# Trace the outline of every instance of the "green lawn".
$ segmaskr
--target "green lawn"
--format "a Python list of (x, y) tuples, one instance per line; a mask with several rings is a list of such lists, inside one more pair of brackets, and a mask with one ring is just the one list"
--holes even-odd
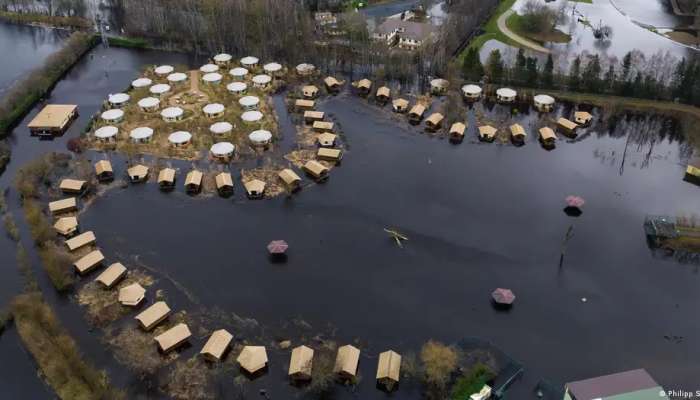
[(542, 45), (549, 42), (554, 43), (567, 43), (571, 41), (571, 36), (557, 29), (553, 29), (551, 32), (541, 33), (535, 33), (529, 32), (524, 27), (523, 17), (516, 13), (514, 13), (507, 19), (506, 24), (509, 29), (518, 35), (538, 43), (538, 44)]
[(460, 61), (466, 54), (467, 50), (474, 48), (480, 49), (486, 41), (493, 39), (515, 47), (520, 47), (518, 43), (509, 38), (498, 29), (497, 22), (498, 18), (512, 7), (516, 0), (502, 0), (492, 16), (483, 27), (485, 33), (472, 39), (471, 43), (465, 49), (459, 57)]

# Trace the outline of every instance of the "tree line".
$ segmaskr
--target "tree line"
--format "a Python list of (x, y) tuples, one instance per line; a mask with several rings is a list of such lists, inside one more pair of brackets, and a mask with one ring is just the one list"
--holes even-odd
[(553, 55), (549, 54), (544, 62), (538, 58), (527, 56), (523, 49), (519, 50), (513, 62), (507, 63), (498, 49), (492, 51), (484, 64), (481, 61), (478, 49), (470, 48), (463, 59), (461, 72), (464, 79), (469, 81), (499, 84), (509, 84), (518, 86), (630, 97), (658, 100), (675, 101), (700, 107), (700, 57), (678, 59), (667, 53), (653, 55), (649, 57), (638, 51), (630, 51), (620, 60), (603, 58), (597, 54), (576, 55), (566, 68), (559, 65)]

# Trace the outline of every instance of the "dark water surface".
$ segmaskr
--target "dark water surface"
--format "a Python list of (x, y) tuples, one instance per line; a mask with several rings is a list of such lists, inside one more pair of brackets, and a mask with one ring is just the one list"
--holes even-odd
[[(176, 309), (217, 308), (254, 318), (273, 331), (291, 318), (302, 318), (314, 327), (304, 336), (333, 329), (340, 344), (358, 339), (364, 355), (359, 368), (363, 378), (357, 393), (341, 390), (337, 398), (381, 399), (387, 396), (372, 387), (378, 353), (390, 347), (400, 352), (415, 351), (430, 337), (449, 343), (467, 336), (489, 340), (526, 366), (525, 378), (510, 391), (515, 399), (529, 398), (533, 383), (544, 377), (557, 383), (644, 366), (666, 388), (694, 390), (700, 370), (699, 326), (694, 317), (699, 299), (697, 267), (654, 256), (646, 243), (641, 223), (647, 214), (688, 214), (700, 212), (697, 187), (682, 181), (688, 147), (671, 132), (664, 137), (645, 134), (649, 123), (622, 120), (610, 136), (606, 128), (593, 128), (577, 143), (559, 142), (555, 151), (545, 151), (535, 142), (536, 115), (517, 117), (531, 134), (525, 147), (476, 143), (473, 125), (464, 143), (457, 146), (424, 135), (360, 100), (345, 94), (323, 102), (321, 106), (339, 123), (349, 145), (343, 164), (334, 170), (328, 183), (305, 188), (296, 197), (261, 201), (245, 200), (238, 180), (234, 199), (183, 195), (180, 182), (175, 193), (161, 193), (153, 183), (112, 190), (81, 214), (81, 229), (93, 229), (108, 260), (123, 259), (128, 268), (137, 261), (155, 269), (160, 287), (166, 286), (169, 301)], [(15, 129), (13, 161), (0, 181), (7, 188), (18, 167), (48, 150), (64, 150), (66, 139), (77, 136), (107, 95), (125, 88), (145, 63), (191, 63), (184, 55), (98, 48), (74, 68), (55, 90), (50, 101), (78, 103), (82, 115), (65, 136), (50, 142), (29, 137), (25, 126), (38, 107)], [(69, 299), (56, 296), (47, 283), (44, 272), (36, 268), (48, 298), (89, 359), (100, 368), (106, 368), (117, 385), (131, 389), (134, 395), (148, 393), (120, 366), (82, 319), (82, 310)], [(248, 398), (258, 397), (253, 388), (269, 388), (274, 398), (288, 398), (297, 393), (284, 379), (287, 353), (270, 350), (270, 373), (251, 384)], [(495, 312), (488, 299), (495, 287), (511, 287), (519, 298), (511, 313)], [(272, 265), (266, 256), (265, 244), (281, 237), (291, 245), (288, 263)], [(562, 213), (564, 196), (578, 194), (587, 200), (583, 216), (574, 220)], [(16, 374), (0, 374), (3, 386), (37, 385), (35, 377), (18, 369)], [(19, 290), (19, 281), (9, 272), (0, 284), (3, 303)], [(411, 238), (400, 250), (381, 229), (394, 226)], [(16, 363), (27, 358), (5, 333), (0, 340)], [(563, 268), (559, 268), (562, 238), (571, 224), (575, 225)], [(418, 398), (417, 389), (406, 385), (393, 398)], [(193, 356), (205, 339), (197, 336), (181, 359)], [(1, 254), (14, 255), (14, 245), (0, 239)], [(684, 337), (679, 343), (664, 340), (664, 335)], [(232, 379), (227, 379), (221, 393), (231, 392)], [(122, 174), (125, 164), (115, 161), (116, 174)], [(658, 132), (672, 131), (667, 124), (658, 124)], [(186, 172), (190, 163), (173, 163)], [(16, 195), (11, 192), (10, 205), (16, 208)], [(192, 298), (175, 288), (180, 283)], [(31, 398), (49, 397), (32, 392)]]

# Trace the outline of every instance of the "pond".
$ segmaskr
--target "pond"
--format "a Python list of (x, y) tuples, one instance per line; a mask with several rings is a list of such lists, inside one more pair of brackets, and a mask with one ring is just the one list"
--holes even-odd
[[(312, 326), (300, 334), (308, 340), (321, 331), (343, 344), (358, 341), (364, 354), (359, 369), (364, 378), (355, 393), (338, 387), (338, 398), (385, 399), (373, 384), (377, 353), (390, 348), (400, 352), (415, 351), (430, 338), (450, 343), (469, 336), (488, 340), (525, 365), (526, 376), (512, 388), (512, 398), (528, 399), (535, 384), (541, 377), (558, 383), (643, 366), (665, 387), (689, 389), (697, 382), (698, 335), (700, 328), (694, 321), (695, 306), (699, 300), (697, 266), (657, 257), (647, 246), (643, 229), (644, 216), (700, 213), (695, 197), (700, 189), (682, 180), (686, 160), (692, 150), (672, 122), (660, 118), (618, 117), (612, 129), (600, 122), (575, 141), (561, 140), (553, 151), (546, 151), (537, 144), (535, 130), (542, 123), (536, 113), (515, 114), (501, 105), (485, 111), (491, 117), (523, 124), (530, 135), (524, 147), (478, 143), (473, 123), (461, 146), (426, 135), (400, 118), (346, 92), (321, 102), (320, 107), (338, 123), (349, 146), (342, 165), (332, 171), (328, 183), (306, 187), (295, 197), (260, 201), (245, 200), (239, 181), (233, 199), (184, 195), (180, 184), (174, 193), (161, 193), (153, 183), (116, 189), (97, 199), (80, 217), (82, 230), (93, 229), (108, 260), (122, 260), (126, 266), (148, 265), (175, 308), (195, 312), (217, 308), (256, 319), (272, 338), (292, 335), (292, 319)], [(37, 106), (13, 132), (13, 161), (0, 179), (3, 188), (9, 187), (18, 167), (48, 150), (64, 150), (67, 139), (77, 136), (108, 94), (124, 89), (146, 63), (197, 64), (182, 54), (101, 48), (95, 49), (59, 83), (48, 101), (78, 103), (82, 114), (66, 135), (53, 141), (40, 141), (27, 135), (26, 124), (41, 106)], [(114, 382), (136, 394), (156, 395), (120, 366), (100, 341), (99, 331), (90, 331), (75, 301), (55, 295), (39, 266), (34, 264), (47, 297), (90, 360), (108, 370)], [(285, 379), (286, 352), (271, 351), (270, 372), (248, 386), (251, 399), (258, 388), (267, 388), (275, 398), (290, 398), (298, 393)], [(511, 312), (497, 312), (490, 304), (489, 295), (495, 287), (511, 287), (519, 298)], [(270, 263), (264, 245), (278, 237), (291, 243), (287, 263)], [(564, 197), (574, 193), (587, 199), (582, 217), (573, 220), (562, 211)], [(382, 230), (393, 226), (410, 238), (399, 249)], [(14, 277), (1, 282), (3, 302), (20, 289)], [(12, 347), (12, 360), (21, 363), (25, 356), (10, 336), (3, 335), (0, 343)], [(33, 385), (37, 377), (16, 373), (5, 385)], [(563, 236), (573, 224), (573, 236), (567, 247), (563, 267), (559, 267)], [(205, 340), (197, 335), (180, 359), (195, 355)], [(419, 398), (418, 388), (407, 385), (396, 394), (403, 399)], [(221, 394), (233, 392), (233, 381), (227, 374), (220, 385)], [(13, 244), (1, 239), (3, 254), (14, 254)], [(10, 203), (18, 216), (16, 193), (10, 189)], [(115, 162), (115, 172), (122, 175), (125, 163)], [(680, 342), (665, 340), (666, 336), (683, 336)], [(281, 123), (287, 124), (283, 108), (279, 107)], [(174, 162), (175, 166), (187, 171), (189, 164)]]

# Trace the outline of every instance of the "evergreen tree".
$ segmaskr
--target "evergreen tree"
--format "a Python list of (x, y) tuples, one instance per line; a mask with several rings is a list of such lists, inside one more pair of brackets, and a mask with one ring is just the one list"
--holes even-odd
[(607, 72), (605, 73), (603, 86), (603, 92), (607, 92), (609, 93), (613, 91), (616, 83), (616, 74), (615, 70), (614, 65), (611, 64), (609, 67)]
[(467, 53), (464, 59), (463, 66), (463, 75), (466, 80), (471, 81), (480, 81), (484, 74), (484, 68), (480, 60), (479, 51), (473, 47), (468, 49)]
[(503, 82), (505, 69), (503, 60), (500, 52), (497, 48), (490, 53), (487, 61), (486, 72), (490, 82), (495, 83), (499, 83)]
[(552, 88), (554, 84), (554, 75), (553, 77), (554, 69), (554, 63), (553, 58), (551, 54), (549, 54), (542, 73), (542, 85), (546, 88)]
[(579, 55), (573, 62), (570, 69), (568, 80), (568, 85), (570, 90), (576, 91), (580, 89), (581, 81), (581, 60)]
[(538, 60), (534, 57), (528, 57), (526, 64), (527, 73), (527, 77), (526, 81), (528, 86), (535, 86), (538, 81), (538, 77), (539, 73), (538, 68)]
[(524, 49), (520, 48), (517, 53), (515, 69), (515, 80), (519, 83), (524, 85), (527, 81), (527, 60), (524, 53)]
[(600, 83), (600, 75), (602, 71), (599, 57), (597, 54), (590, 58), (583, 71), (581, 81), (584, 90), (594, 93), (599, 93), (601, 84)]

